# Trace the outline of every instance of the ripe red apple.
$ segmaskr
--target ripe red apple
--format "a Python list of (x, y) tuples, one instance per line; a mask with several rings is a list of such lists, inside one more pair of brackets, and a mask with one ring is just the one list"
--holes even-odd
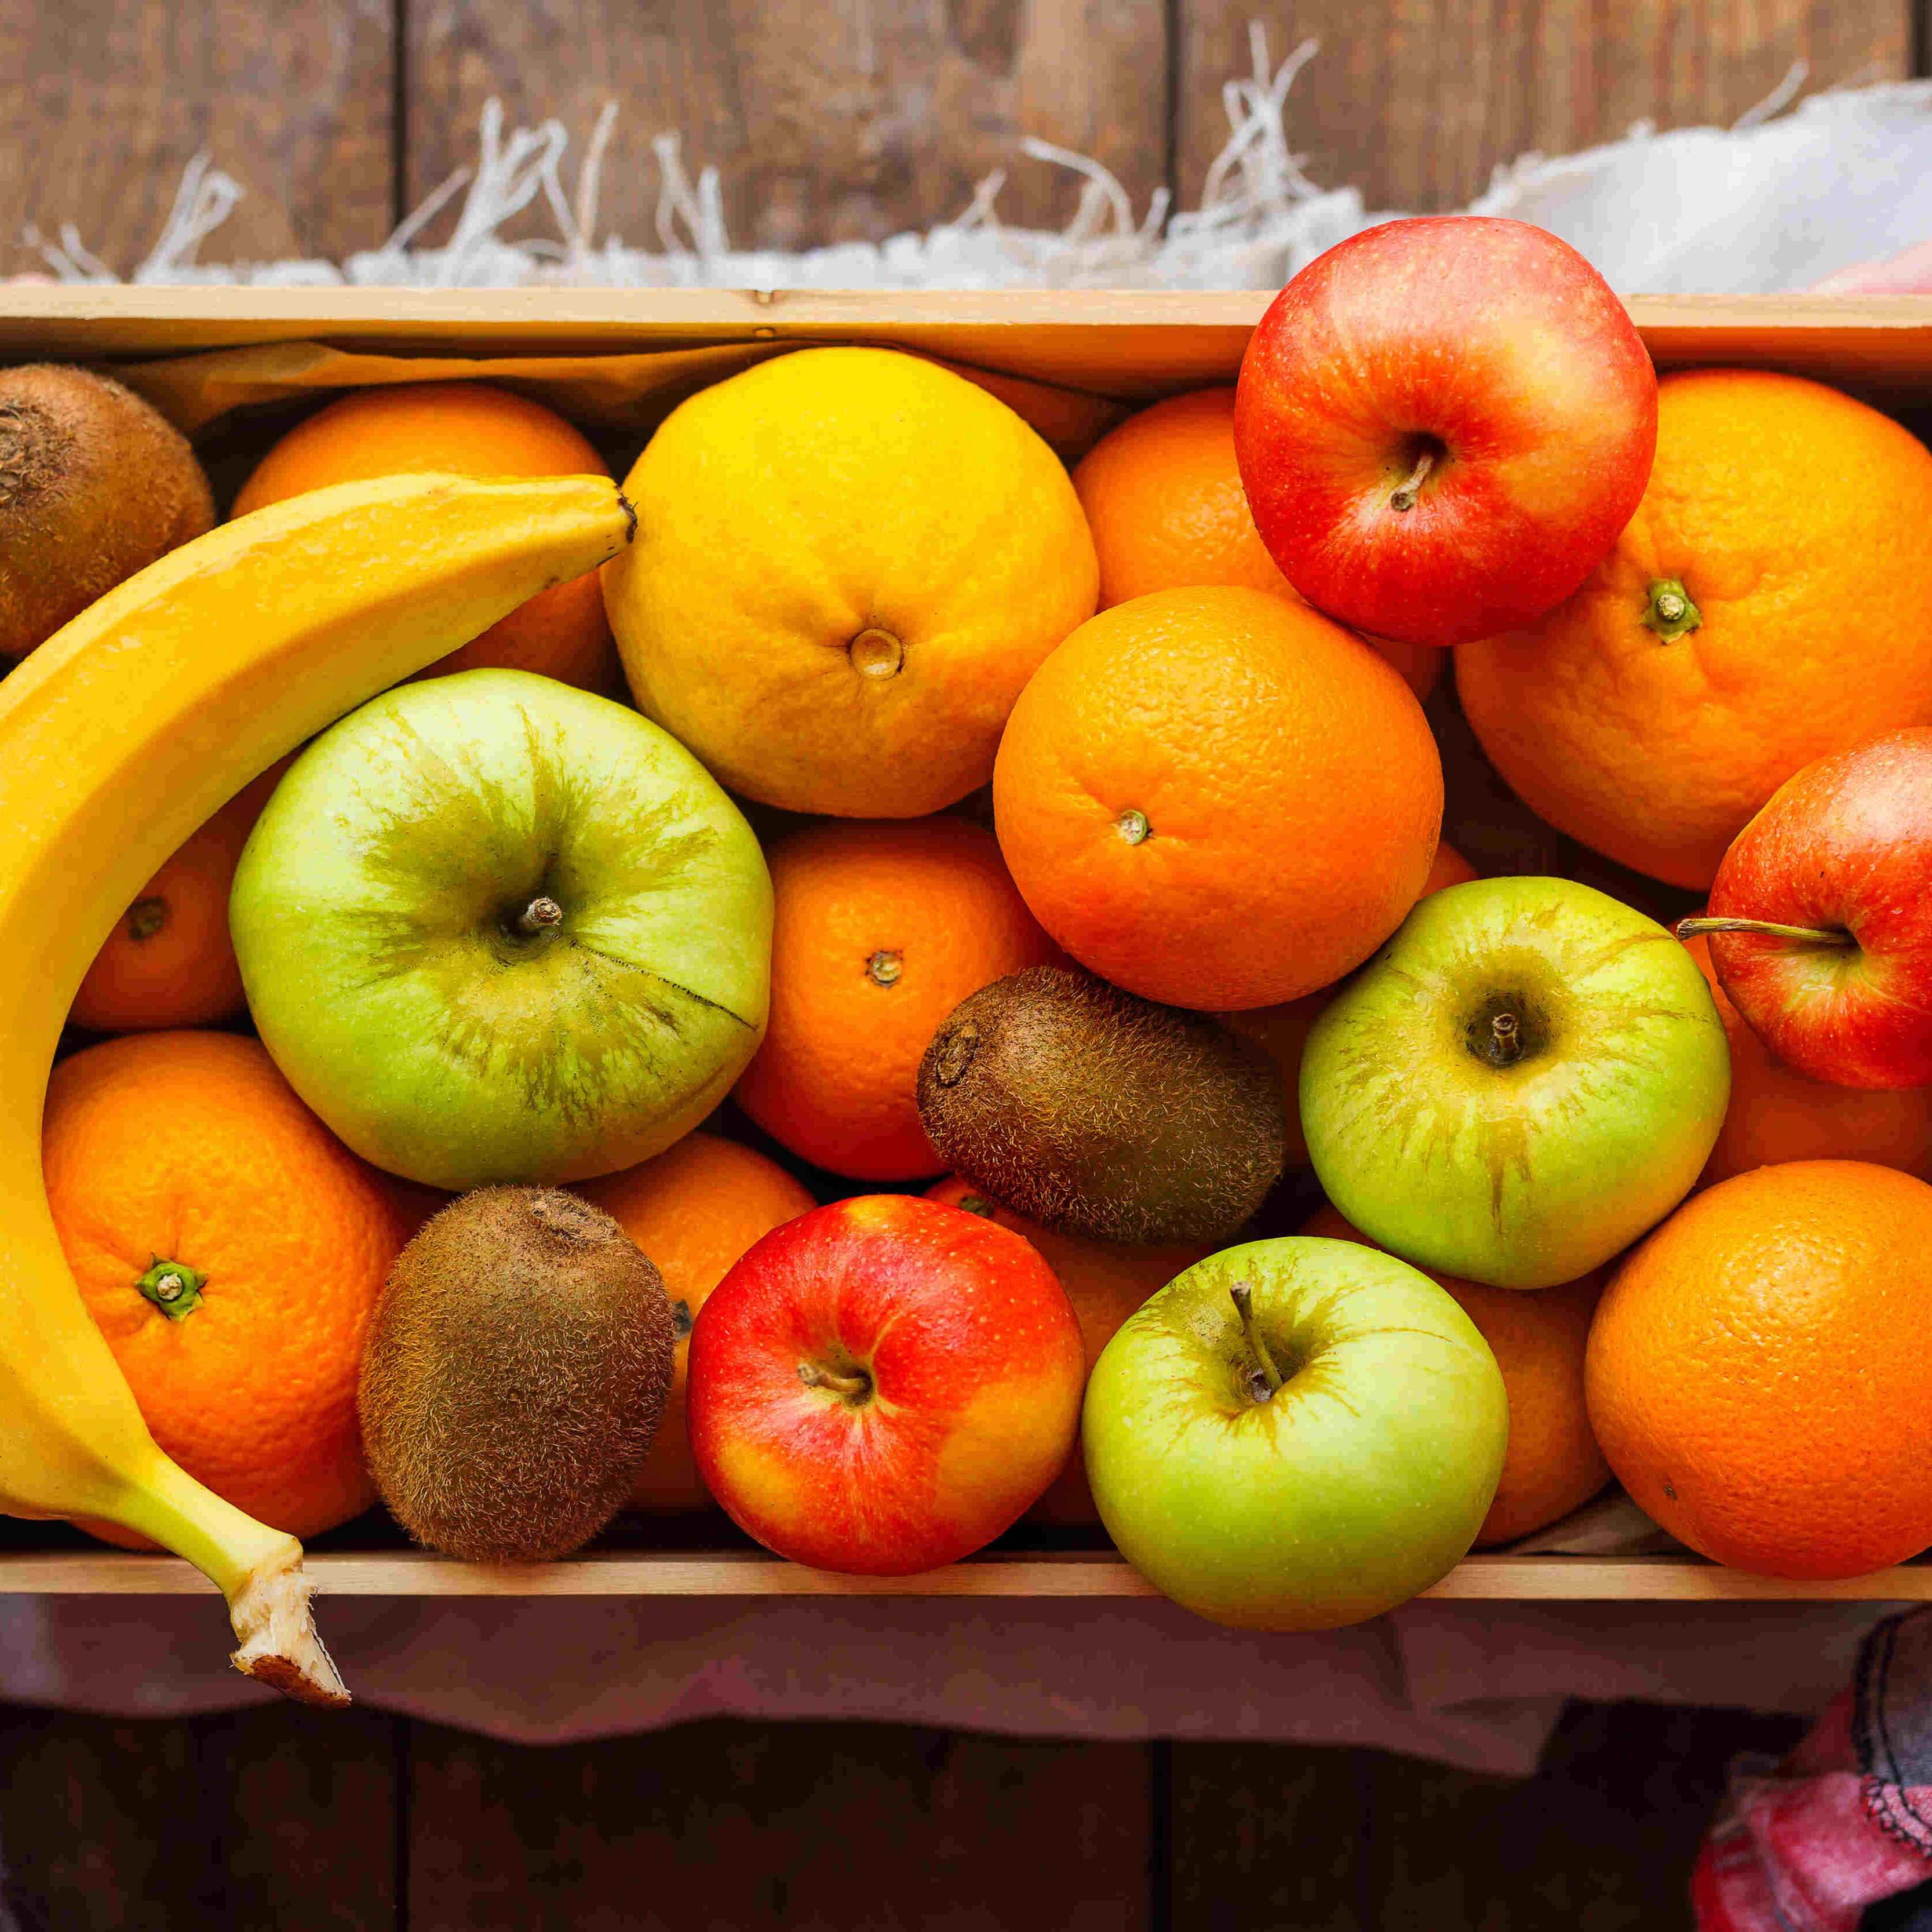
[(759, 1240), (724, 1278), (700, 1312), (689, 1346), (688, 1412), (692, 1449), (704, 1483), (739, 1526), (777, 1553), (818, 1568), (872, 1575), (914, 1574), (958, 1560), (1000, 1534), (1036, 1498), (1068, 1459), (1077, 1430), (1086, 1371), (1080, 1330), (1068, 1298), (1039, 1252), (1022, 1237), (980, 1216), (913, 1196), (870, 1196), (838, 1202), (800, 1216)]
[(1300, 271), (1271, 304), (1250, 340), (1239, 377), (1234, 427), (1238, 466), (1256, 522), (1273, 560), (1304, 598), (1335, 619), (1374, 635), (1419, 644), (1454, 645), (1526, 625), (1571, 594), (1610, 549), (1642, 498), (1654, 454), (1657, 381), (1647, 351), (1622, 303), (1582, 255), (1548, 232), (1509, 219), (1452, 216), (1391, 221), (1342, 242)]
[(1706, 916), (1680, 922), (1680, 937), (1708, 934), (1711, 961), (1724, 990), (1751, 1029), (1774, 1054), (1799, 1072), (1842, 1086), (1881, 1090), (1932, 1085), (1932, 727), (1901, 730), (1810, 764), (1786, 782), (1738, 836), (1718, 868)]

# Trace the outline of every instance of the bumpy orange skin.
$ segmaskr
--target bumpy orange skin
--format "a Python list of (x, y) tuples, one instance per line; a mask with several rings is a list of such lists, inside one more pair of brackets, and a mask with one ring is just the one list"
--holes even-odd
[[(692, 1337), (688, 1403), (692, 1444), (700, 1477), (740, 1527), (778, 1553), (814, 1568), (864, 1574), (910, 1574), (944, 1566), (983, 1546), (1010, 1525), (1058, 1473), (1073, 1445), (1084, 1380), (1081, 1330), (1065, 1293), (1037, 1251), (1020, 1236), (977, 1216), (912, 1196), (875, 1195), (820, 1208), (767, 1234), (730, 1270), (707, 1302)], [(800, 1365), (869, 1378), (870, 1394), (854, 1399), (800, 1379)]]
[(702, 1131), (693, 1132), (656, 1157), (618, 1174), (576, 1184), (572, 1190), (611, 1215), (657, 1268), (674, 1307), (683, 1304), (671, 1387), (650, 1452), (638, 1474), (629, 1506), (650, 1511), (697, 1510), (711, 1502), (692, 1459), (686, 1420), (689, 1327), (724, 1274), (764, 1235), (815, 1206), (814, 1196), (794, 1177), (755, 1150)]
[[(1099, 1241), (1051, 1232), (988, 1199), (958, 1176), (949, 1176), (926, 1190), (926, 1198), (956, 1207), (973, 1202), (968, 1209), (1022, 1236), (1038, 1250), (1065, 1289), (1080, 1328), (1088, 1375), (1115, 1332), (1150, 1297), (1213, 1250), (1189, 1244), (1142, 1245)], [(1029, 1520), (1051, 1524), (1097, 1525), (1100, 1521), (1077, 1443), (1062, 1470), (1027, 1514)]]
[[(994, 798), (999, 842), (1016, 885), (1046, 930), (1083, 965), (1142, 998), (1213, 1011), (1274, 1005), (1329, 984), (1368, 957), (1400, 923), (1425, 884), (1438, 843), (1443, 800), (1442, 765), (1420, 705), (1399, 675), (1362, 641), (1306, 607), (1252, 589), (1198, 588), (1157, 592), (1114, 608), (1084, 624), (1040, 668), (1016, 705), (995, 764)], [(1124, 836), (1123, 819), (1134, 812), (1145, 820), (1144, 837)]]
[(1932, 1354), (1925, 1346), (1927, 1309), (1932, 1306), (1932, 1186), (1888, 1167), (1830, 1160), (1763, 1166), (1694, 1196), (1626, 1259), (1600, 1304), (1588, 1345), (1585, 1384), (1592, 1423), (1612, 1467), (1636, 1501), (1673, 1535), (1711, 1558), (1758, 1574), (1816, 1580), (1859, 1576), (1899, 1562), (1932, 1544)]
[[(1932, 454), (1902, 426), (1850, 398), (1805, 380), (1761, 370), (1700, 370), (1670, 375), (1660, 385), (1657, 458), (1643, 500), (1609, 554), (1575, 594), (1537, 623), (1466, 646), (1456, 653), (1456, 680), (1464, 710), (1496, 769), (1534, 812), (1594, 850), (1652, 877), (1694, 890), (1709, 887), (1729, 844), (1784, 780), (1814, 760), (1888, 731), (1932, 722)], [(1699, 626), (1669, 643), (1642, 621), (1654, 584), (1681, 583), (1702, 617)]]
[(960, 1000), (1006, 974), (1062, 958), (1012, 884), (992, 835), (962, 820), (941, 818), (910, 824), (875, 822), (810, 826), (778, 840), (768, 854), (775, 902), (771, 1011), (765, 1037), (734, 1094), (751, 1119), (801, 1157), (837, 1173), (868, 1181), (923, 1178), (944, 1170), (920, 1121), (915, 1097), (918, 1065), (935, 1031)]
[[(520, 394), (481, 382), (445, 382), (372, 388), (350, 392), (304, 419), (271, 449), (238, 493), (232, 510), (236, 516), (331, 484), (404, 473), (441, 470), (471, 476), (608, 474), (608, 466), (588, 440), (557, 413)], [(548, 589), (420, 675), (434, 677), (484, 667), (523, 669), (600, 692), (616, 688), (620, 674), (597, 573)]]
[[(53, 1216), (69, 1265), (160, 1446), (200, 1481), (261, 1521), (304, 1538), (347, 1520), (374, 1502), (356, 1420), (356, 1380), (368, 1322), (390, 1268), (412, 1226), (380, 1178), (343, 1148), (296, 1098), (258, 1042), (225, 1034), (183, 1031), (131, 1036), (86, 1048), (58, 1064), (50, 1082), (44, 1132), (45, 1171)], [(135, 1286), (157, 1258), (183, 1263), (206, 1274), (201, 1306), (171, 1320)]]
[(1708, 982), (1729, 1042), (1732, 1073), (1731, 1098), (1724, 1125), (1702, 1179), (1707, 1186), (1761, 1166), (1792, 1161), (1835, 1159), (1871, 1162), (1924, 1177), (1932, 1165), (1932, 1088), (1865, 1090), (1822, 1083), (1786, 1066), (1754, 1033), (1725, 993), (1712, 965), (1708, 941), (1700, 935), (1684, 942)]
[[(1594, 1496), (1611, 1480), (1611, 1471), (1590, 1427), (1585, 1400), (1583, 1363), (1592, 1317), (1604, 1288), (1606, 1270), (1599, 1269), (1572, 1282), (1531, 1292), (1492, 1288), (1423, 1269), (1459, 1303), (1488, 1343), (1502, 1373), (1509, 1406), (1509, 1444), (1496, 1496), (1474, 1543), (1478, 1548), (1514, 1541), (1561, 1519)], [(1304, 1235), (1350, 1240), (1376, 1247), (1331, 1206), (1324, 1206), (1299, 1231)]]

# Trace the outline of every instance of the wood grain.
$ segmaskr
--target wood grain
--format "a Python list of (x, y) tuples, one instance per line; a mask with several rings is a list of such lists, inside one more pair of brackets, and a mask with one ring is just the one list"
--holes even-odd
[(909, 1727), (850, 1724), (748, 1725), (716, 1720), (592, 1745), (527, 1749), (422, 1724), (414, 1728), (409, 1924), (417, 1932), (501, 1925), (531, 1932), (654, 1932), (706, 1926), (753, 1932), (808, 1926), (874, 1932), (907, 1928), (1064, 1927), (1070, 1932), (1139, 1932), (1148, 1925), (1148, 1751), (1142, 1745), (999, 1739)]
[(392, 226), (392, 0), (0, 0), (0, 171), (9, 218), (0, 229), (0, 275), (44, 266), (20, 238), (20, 224), (31, 218), (50, 235), (71, 220), (88, 248), (122, 274), (130, 273), (160, 236), (184, 165), (203, 148), (248, 191), (207, 252), (216, 260), (341, 255), (377, 244)]
[[(1020, 154), (1019, 137), (1029, 133), (1095, 157), (1118, 173), (1140, 212), (1164, 174), (1166, 135), (1165, 8), (1160, 0), (828, 0), (825, 5), (776, 7), (754, 0), (414, 0), (408, 11), (406, 183), (414, 200), (473, 157), (484, 101), (500, 96), (513, 124), (558, 117), (579, 157), (606, 100), (620, 102), (621, 118), (604, 172), (599, 230), (656, 250), (658, 171), (650, 143), (658, 133), (678, 133), (692, 178), (707, 163), (721, 170), (727, 227), (736, 247), (789, 249), (886, 236), (957, 218), (982, 178), (999, 167), (1010, 170), (999, 209), (1009, 224), (1060, 224), (1076, 206), (1078, 179)], [(545, 230), (535, 215), (514, 233)]]
[(1318, 186), (1358, 185), (1371, 208), (1416, 212), (1456, 208), (1483, 192), (1494, 168), (1532, 149), (1560, 154), (1622, 136), (1640, 118), (1662, 127), (1730, 122), (1768, 97), (1798, 60), (1809, 64), (1808, 87), (1904, 77), (1912, 59), (1911, 0), (1397, 0), (1367, 7), (1356, 1), (1184, 0), (1176, 142), (1179, 195), (1190, 206), (1229, 130), (1220, 90), (1229, 76), (1249, 71), (1248, 22), (1263, 20), (1277, 62), (1304, 35), (1319, 40), (1322, 49), (1288, 97), (1288, 142)]

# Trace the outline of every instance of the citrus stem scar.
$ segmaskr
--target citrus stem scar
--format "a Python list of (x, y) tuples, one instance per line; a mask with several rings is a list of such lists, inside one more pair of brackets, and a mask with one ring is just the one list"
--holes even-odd
[(127, 926), (128, 938), (138, 943), (151, 938), (160, 932), (166, 922), (168, 910), (165, 899), (150, 896), (136, 901), (128, 911)]
[(1256, 1394), (1258, 1402), (1268, 1400), (1282, 1387), (1282, 1380), (1262, 1334), (1254, 1323), (1252, 1311), (1252, 1286), (1244, 1280), (1233, 1285), (1228, 1292), (1240, 1321), (1244, 1336), (1257, 1360), (1265, 1392)]
[(532, 899), (516, 921), (518, 932), (532, 935), (553, 928), (561, 923), (564, 916), (562, 908), (556, 901), (547, 896), (539, 896)]
[(1846, 931), (1809, 927), (1748, 919), (1720, 916), (1696, 916), (1680, 920), (1673, 931), (1681, 940), (1715, 933), (1739, 933), (1785, 938), (1806, 944), (1842, 947), (1854, 943)]
[(1436, 460), (1437, 449), (1426, 446), (1419, 452), (1410, 474), (1390, 496), (1390, 508), (1398, 512), (1411, 512), (1417, 506), (1420, 488), (1432, 470)]
[(1654, 580), (1648, 587), (1646, 608), (1640, 620), (1665, 642), (1674, 641), (1702, 624), (1701, 614), (1681, 581), (1672, 578)]
[(1130, 845), (1136, 845), (1145, 841), (1150, 833), (1150, 826), (1144, 814), (1138, 809), (1130, 808), (1121, 813), (1116, 821), (1116, 829), (1122, 839)]
[(138, 1291), (171, 1320), (179, 1320), (202, 1304), (200, 1291), (207, 1280), (205, 1274), (185, 1264), (155, 1256), (149, 1270), (135, 1283)]
[(882, 950), (874, 952), (868, 961), (866, 975), (874, 984), (882, 988), (890, 988), (899, 980), (902, 970), (902, 955), (897, 952)]
[(823, 1388), (839, 1395), (856, 1396), (868, 1394), (872, 1387), (871, 1378), (862, 1371), (846, 1376), (807, 1361), (800, 1361), (796, 1370), (800, 1381), (808, 1387)]
[(903, 668), (904, 653), (902, 641), (892, 633), (876, 626), (864, 628), (851, 639), (848, 646), (849, 658), (855, 670), (869, 679), (882, 680), (896, 676)]

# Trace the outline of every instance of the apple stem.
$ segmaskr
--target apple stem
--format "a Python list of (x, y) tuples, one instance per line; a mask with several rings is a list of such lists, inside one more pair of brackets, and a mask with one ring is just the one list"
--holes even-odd
[(820, 1388), (839, 1395), (855, 1396), (867, 1393), (872, 1387), (871, 1378), (862, 1371), (847, 1376), (806, 1361), (799, 1363), (797, 1371), (800, 1381), (808, 1387)]
[(1490, 1058), (1496, 1065), (1512, 1065), (1520, 1058), (1522, 1050), (1519, 1022), (1515, 1016), (1509, 1012), (1497, 1013), (1492, 1019)]
[(1696, 916), (1680, 920), (1673, 930), (1681, 940), (1714, 933), (1736, 932), (1785, 938), (1802, 943), (1842, 947), (1852, 943), (1847, 932), (1749, 919), (1719, 916)]
[(1432, 447), (1426, 446), (1420, 452), (1408, 476), (1395, 490), (1390, 499), (1390, 508), (1400, 513), (1412, 511), (1418, 502), (1420, 488), (1432, 470), (1438, 452)]
[(546, 895), (535, 897), (525, 908), (517, 921), (518, 928), (522, 933), (532, 935), (560, 925), (564, 916), (562, 908), (556, 901)]
[(1241, 1323), (1244, 1334), (1259, 1365), (1259, 1379), (1265, 1386), (1254, 1396), (1257, 1402), (1269, 1400), (1282, 1386), (1282, 1379), (1252, 1316), (1252, 1286), (1244, 1280), (1232, 1286), (1229, 1294)]

